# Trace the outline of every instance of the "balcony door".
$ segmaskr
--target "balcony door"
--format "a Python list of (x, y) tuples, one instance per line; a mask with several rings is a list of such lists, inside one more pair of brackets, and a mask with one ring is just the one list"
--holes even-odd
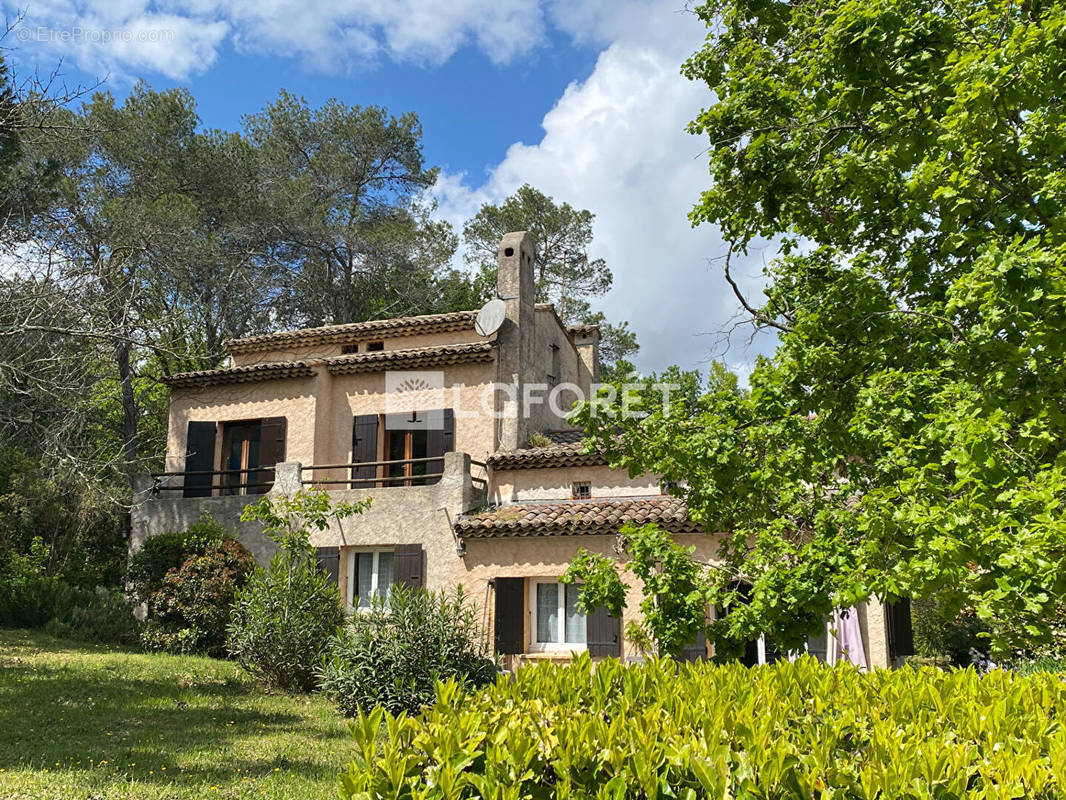
[(354, 417), (352, 452), (352, 488), (364, 488), (425, 485), (438, 482), (443, 469), (443, 454), (454, 450), (454, 415), (452, 409), (434, 411), (379, 415), (362, 415)]
[(264, 494), (269, 490), (274, 480), (274, 466), (285, 457), (285, 417), (222, 423), (222, 495)]

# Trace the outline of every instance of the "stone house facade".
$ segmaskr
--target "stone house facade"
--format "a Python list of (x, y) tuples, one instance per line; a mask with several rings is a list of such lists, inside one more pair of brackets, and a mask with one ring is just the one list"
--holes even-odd
[[(638, 651), (623, 635), (625, 622), (600, 611), (586, 617), (575, 609), (576, 590), (557, 582), (580, 547), (613, 555), (618, 529), (626, 522), (657, 522), (706, 562), (715, 561), (718, 541), (688, 520), (682, 500), (665, 493), (656, 476), (632, 478), (582, 449), (580, 433), (570, 429), (563, 414), (577, 397), (587, 397), (598, 378), (598, 328), (564, 326), (550, 305), (536, 304), (532, 247), (523, 233), (505, 235), (498, 250), (498, 292), (505, 313), (497, 329), (478, 334), (475, 311), (381, 320), (264, 335), (228, 342), (231, 363), (224, 368), (171, 376), (166, 472), (141, 478), (132, 518), (132, 549), (156, 533), (183, 529), (207, 512), (237, 533), (261, 564), (269, 561), (274, 547), (253, 524), (239, 522), (242, 509), (262, 493), (291, 493), (313, 485), (333, 492), (338, 500), (371, 499), (370, 509), (313, 537), (321, 566), (331, 574), (354, 612), (397, 582), (439, 590), (461, 585), (475, 603), (494, 650), (509, 667), (528, 660), (569, 658), (573, 651), (586, 650), (593, 656), (637, 657)], [(906, 630), (878, 603), (856, 609), (866, 662), (887, 667), (905, 648)], [(750, 661), (773, 660), (773, 646), (761, 641), (751, 646)], [(707, 647), (699, 640), (685, 653), (690, 659), (707, 656)], [(626, 614), (635, 614), (641, 594), (634, 585)], [(832, 651), (832, 645), (813, 643), (810, 652)]]

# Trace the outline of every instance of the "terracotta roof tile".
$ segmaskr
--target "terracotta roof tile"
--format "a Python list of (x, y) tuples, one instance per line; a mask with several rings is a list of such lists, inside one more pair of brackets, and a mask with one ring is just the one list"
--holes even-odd
[(163, 383), (173, 388), (198, 387), (231, 383), (241, 383), (288, 378), (310, 377), (314, 374), (313, 368), (306, 361), (289, 361), (182, 373), (163, 378)]
[(227, 341), (225, 347), (232, 353), (243, 353), (267, 350), (294, 345), (333, 344), (347, 344), (377, 335), (401, 336), (472, 330), (477, 311), (461, 311), (442, 314), (413, 316), (285, 331)]
[(579, 430), (567, 430), (543, 433), (553, 442), (549, 445), (494, 453), (488, 457), (488, 464), (495, 469), (529, 469), (576, 466), (594, 466), (607, 464), (606, 459), (599, 453), (583, 453), (583, 432)]
[(326, 361), (329, 371), (333, 374), (345, 374), (380, 371), (384, 369), (418, 369), (473, 362), (487, 362), (493, 359), (494, 341), (479, 342), (406, 349), (388, 350), (334, 357)]
[(626, 523), (642, 524), (657, 523), (665, 530), (675, 533), (700, 533), (703, 529), (688, 518), (684, 502), (678, 497), (649, 497), (598, 501), (537, 503), (502, 506), (486, 512), (460, 516), (454, 524), (455, 534), (468, 538), (485, 538), (526, 536), (613, 535)]

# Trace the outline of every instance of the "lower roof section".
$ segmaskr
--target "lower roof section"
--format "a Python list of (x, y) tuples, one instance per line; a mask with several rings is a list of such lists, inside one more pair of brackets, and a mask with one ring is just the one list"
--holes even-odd
[(530, 536), (609, 535), (616, 534), (622, 526), (628, 523), (639, 525), (654, 523), (671, 533), (700, 533), (704, 530), (689, 518), (684, 502), (680, 498), (664, 496), (576, 502), (570, 501), (519, 504), (502, 506), (484, 512), (460, 516), (453, 525), (456, 534), (465, 538), (489, 538)]

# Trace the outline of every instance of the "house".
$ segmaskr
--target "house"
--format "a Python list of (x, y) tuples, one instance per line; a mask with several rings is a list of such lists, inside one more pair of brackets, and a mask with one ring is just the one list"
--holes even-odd
[[(350, 608), (358, 611), (396, 582), (437, 590), (462, 585), (477, 604), (496, 651), (509, 665), (587, 650), (594, 656), (638, 656), (623, 634), (624, 622), (601, 611), (586, 617), (575, 608), (576, 588), (557, 581), (579, 549), (613, 554), (618, 530), (626, 522), (657, 522), (704, 561), (713, 562), (718, 544), (688, 519), (683, 502), (665, 491), (655, 476), (633, 478), (609, 467), (600, 455), (585, 452), (564, 415), (575, 399), (588, 396), (598, 377), (598, 328), (563, 325), (551, 306), (535, 303), (532, 247), (524, 233), (510, 233), (501, 240), (498, 257), (501, 322), (480, 335), (475, 311), (372, 321), (263, 335), (228, 342), (231, 363), (224, 368), (170, 376), (171, 397), (165, 473), (141, 478), (132, 519), (132, 548), (153, 534), (185, 528), (206, 512), (236, 531), (261, 564), (269, 560), (274, 548), (255, 526), (238, 521), (243, 508), (259, 494), (319, 486), (346, 500), (373, 498), (370, 509), (313, 537), (322, 567), (331, 573)], [(865, 658), (873, 665), (888, 665), (899, 654), (888, 651), (893, 621), (877, 603), (857, 611)], [(749, 661), (773, 660), (773, 646), (763, 641), (751, 643)], [(686, 654), (694, 658), (706, 656), (706, 645), (697, 640)], [(811, 642), (811, 653), (833, 651), (825, 639)], [(634, 585), (628, 607), (635, 614), (640, 592)]]

